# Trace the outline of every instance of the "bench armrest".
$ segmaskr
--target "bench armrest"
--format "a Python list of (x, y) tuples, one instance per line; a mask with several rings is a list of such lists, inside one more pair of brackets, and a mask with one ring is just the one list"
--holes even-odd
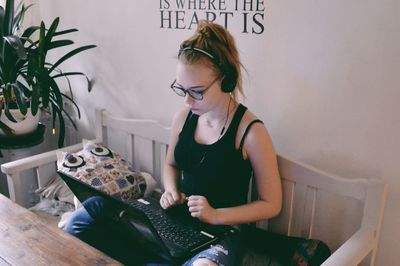
[(70, 146), (64, 148), (43, 153), (31, 156), (21, 159), (6, 163), (1, 165), (1, 171), (7, 175), (11, 175), (20, 172), (38, 167), (42, 165), (50, 163), (57, 160), (57, 154), (56, 156), (57, 151), (64, 151), (73, 152), (78, 150), (82, 148), (82, 144), (78, 144)]
[[(82, 149), (82, 143), (73, 145), (69, 146), (59, 149), (58, 149), (17, 160), (2, 164), (1, 169), (2, 172), (7, 175), (8, 188), (10, 197), (11, 200), (20, 204), (24, 205), (24, 195), (22, 195), (20, 190), (22, 183), (22, 179), (28, 177), (33, 177), (32, 174), (21, 174), (25, 171), (32, 170), (36, 172), (36, 176), (38, 183), (39, 187), (46, 184), (50, 180), (53, 175), (54, 177), (55, 169), (48, 166), (52, 163), (55, 163), (57, 160), (57, 151), (71, 152), (75, 152)], [(102, 142), (97, 139), (92, 140), (97, 143)]]
[[(82, 142), (77, 144), (73, 145), (39, 154), (31, 156), (21, 159), (6, 163), (1, 165), (1, 171), (7, 175), (12, 175), (12, 174), (31, 169), (53, 162), (57, 160), (57, 151), (74, 152), (78, 151), (82, 149)], [(97, 139), (91, 140), (97, 143), (102, 142)]]
[(352, 266), (359, 265), (368, 255), (372, 250), (374, 246), (376, 239), (374, 230), (370, 228), (361, 228), (354, 234), (335, 251), (321, 266), (335, 266), (339, 265), (344, 266)]

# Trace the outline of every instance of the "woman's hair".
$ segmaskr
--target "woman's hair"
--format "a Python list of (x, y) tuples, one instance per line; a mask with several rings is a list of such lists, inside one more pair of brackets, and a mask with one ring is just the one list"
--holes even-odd
[(222, 26), (202, 19), (198, 24), (195, 34), (181, 44), (178, 56), (179, 60), (183, 60), (183, 62), (191, 64), (195, 63), (201, 60), (207, 59), (212, 62), (216, 69), (222, 77), (221, 87), (222, 91), (233, 94), (236, 99), (237, 95), (237, 91), (235, 88), (244, 96), (242, 85), (241, 69), (242, 65), (240, 61), (235, 41), (232, 35)]

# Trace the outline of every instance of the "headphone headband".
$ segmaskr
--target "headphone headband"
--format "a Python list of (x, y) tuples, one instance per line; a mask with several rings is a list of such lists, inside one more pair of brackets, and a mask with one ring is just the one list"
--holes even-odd
[(214, 60), (215, 57), (210, 53), (200, 48), (196, 47), (188, 46), (184, 47), (182, 44), (181, 47), (179, 51), (179, 55), (177, 56), (180, 56), (183, 51), (192, 50), (199, 52), (205, 55), (211, 59)]

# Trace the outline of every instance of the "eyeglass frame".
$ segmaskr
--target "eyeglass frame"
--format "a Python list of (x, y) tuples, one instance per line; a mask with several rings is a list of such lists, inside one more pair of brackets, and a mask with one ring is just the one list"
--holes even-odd
[[(184, 97), (188, 94), (192, 99), (200, 101), (203, 100), (204, 96), (205, 93), (214, 85), (216, 81), (220, 79), (220, 76), (217, 76), (211, 83), (208, 87), (207, 85), (206, 88), (200, 91), (196, 91), (190, 88), (188, 89), (174, 85), (176, 84), (176, 78), (169, 87), (179, 96)], [(191, 93), (193, 93), (198, 94), (200, 98), (198, 98), (194, 97)], [(183, 93), (184, 94), (179, 94), (178, 91)]]

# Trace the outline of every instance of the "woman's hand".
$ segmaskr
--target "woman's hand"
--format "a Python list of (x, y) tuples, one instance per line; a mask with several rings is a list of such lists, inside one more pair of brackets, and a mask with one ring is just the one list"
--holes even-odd
[(194, 195), (189, 197), (188, 196), (188, 201), (189, 213), (190, 211), (192, 217), (195, 217), (206, 223), (214, 224), (218, 223), (217, 220), (216, 215), (217, 217), (217, 210), (210, 206), (207, 199), (203, 196), (198, 196)]
[(171, 191), (166, 190), (162, 195), (160, 199), (160, 204), (163, 209), (166, 209), (170, 207), (175, 205), (184, 203), (186, 200), (186, 196), (185, 194), (180, 192), (180, 191), (175, 190), (171, 190)]

